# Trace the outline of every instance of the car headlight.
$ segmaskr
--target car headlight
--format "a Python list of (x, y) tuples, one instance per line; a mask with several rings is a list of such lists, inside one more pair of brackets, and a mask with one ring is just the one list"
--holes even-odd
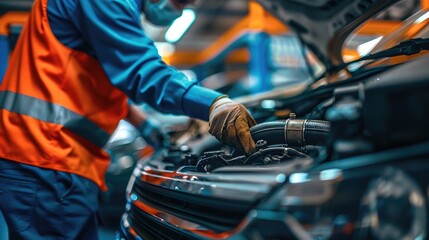
[(401, 170), (392, 168), (387, 168), (381, 176), (372, 181), (362, 201), (362, 216), (360, 222), (360, 227), (368, 232), (376, 238), (381, 240), (388, 239), (424, 239), (426, 231), (426, 205), (424, 195), (417, 184)]

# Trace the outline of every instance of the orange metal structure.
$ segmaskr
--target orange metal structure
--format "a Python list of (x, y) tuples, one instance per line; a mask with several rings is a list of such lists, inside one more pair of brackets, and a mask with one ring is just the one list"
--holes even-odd
[(396, 29), (400, 26), (401, 26), (401, 22), (399, 21), (376, 20), (370, 20), (372, 21), (369, 21), (362, 27), (358, 30), (358, 34), (367, 35), (384, 35)]
[(26, 12), (8, 12), (0, 16), (0, 35), (9, 35), (9, 26), (16, 24), (22, 25), (27, 21), (28, 17), (29, 14)]
[(424, 9), (429, 9), (429, 0), (421, 0), (421, 8)]
[[(207, 48), (201, 52), (177, 52), (164, 58), (165, 61), (170, 64), (175, 66), (186, 65), (195, 65), (204, 63), (216, 56), (218, 54), (230, 44), (244, 34), (251, 31), (264, 31), (270, 34), (277, 34), (286, 33), (288, 30), (286, 26), (276, 18), (269, 13), (259, 4), (252, 0), (253, 1), (249, 1), (249, 14), (232, 27), (224, 34), (221, 36)], [(231, 52), (227, 58), (227, 61), (233, 62), (247, 62), (249, 58), (249, 52), (245, 49), (242, 49)]]

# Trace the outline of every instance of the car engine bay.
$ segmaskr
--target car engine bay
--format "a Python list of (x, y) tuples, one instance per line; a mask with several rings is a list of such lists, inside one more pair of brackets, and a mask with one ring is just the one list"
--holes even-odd
[[(210, 136), (198, 133), (194, 136), (188, 136), (191, 140), (185, 144), (171, 147), (161, 165), (168, 170), (173, 170), (185, 166), (193, 166), (197, 172), (212, 172), (222, 167), (245, 166), (259, 166), (275, 164), (297, 158), (311, 158), (320, 163), (392, 148), (401, 145), (415, 143), (425, 139), (428, 133), (424, 119), (428, 119), (428, 112), (423, 110), (424, 106), (429, 103), (429, 99), (425, 93), (429, 86), (427, 78), (424, 72), (413, 72), (413, 76), (401, 73), (408, 72), (407, 68), (418, 69), (422, 68), (428, 61), (424, 57), (418, 61), (412, 62), (384, 74), (375, 74), (369, 78), (362, 79), (358, 78), (343, 82), (335, 87), (330, 86), (310, 92), (306, 98), (305, 93), (294, 99), (280, 100), (271, 100), (276, 105), (270, 109), (254, 106), (249, 108), (260, 123), (251, 128), (251, 134), (257, 146), (257, 151), (248, 157), (226, 146), (222, 146)], [(274, 113), (285, 109), (290, 112), (288, 118), (271, 120), (272, 116), (267, 118), (267, 112)], [(414, 108), (397, 108), (402, 104), (406, 104)], [(389, 100), (394, 96), (396, 105)], [(394, 109), (401, 109), (401, 114), (397, 113)], [(400, 116), (406, 118), (405, 124)], [(381, 117), (385, 121), (379, 121)], [(156, 165), (156, 161), (150, 163)]]

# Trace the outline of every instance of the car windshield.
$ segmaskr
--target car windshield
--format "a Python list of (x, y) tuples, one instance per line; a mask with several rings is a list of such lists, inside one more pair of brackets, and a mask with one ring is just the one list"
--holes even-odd
[[(360, 28), (356, 29), (346, 40), (342, 48), (343, 58), (343, 62), (349, 62), (365, 56), (370, 53), (373, 53), (388, 49), (406, 40), (413, 38), (425, 38), (429, 37), (429, 9), (422, 10), (420, 1), (405, 0), (385, 10), (380, 14), (362, 24)], [(408, 60), (410, 58), (401, 56), (394, 59), (383, 60), (383, 64), (393, 64)], [(349, 66), (349, 70), (354, 71), (366, 65), (362, 62), (357, 62)]]

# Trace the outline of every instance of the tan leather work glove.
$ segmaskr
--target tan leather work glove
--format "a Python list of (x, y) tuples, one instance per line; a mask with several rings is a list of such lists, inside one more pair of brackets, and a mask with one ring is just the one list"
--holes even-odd
[(243, 105), (235, 102), (230, 99), (225, 97), (226, 98), (221, 98), (215, 101), (211, 107), (209, 118), (209, 132), (224, 144), (235, 147), (243, 153), (249, 155), (255, 151), (256, 147), (254, 142), (251, 136), (249, 128), (255, 125), (257, 123)]

